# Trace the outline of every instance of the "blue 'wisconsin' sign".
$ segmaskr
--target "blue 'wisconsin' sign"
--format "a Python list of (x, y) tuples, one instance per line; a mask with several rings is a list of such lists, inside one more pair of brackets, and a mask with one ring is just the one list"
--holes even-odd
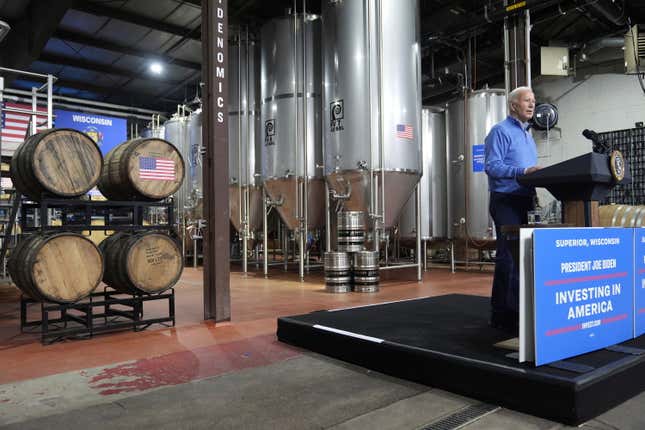
[(56, 128), (70, 128), (81, 131), (85, 133), (96, 142), (104, 155), (117, 145), (127, 140), (127, 119), (84, 113), (58, 109), (54, 112), (56, 116), (55, 123)]
[(537, 366), (606, 347), (633, 338), (633, 257), (634, 235), (633, 229), (617, 228), (563, 228), (559, 229), (535, 229), (534, 237), (535, 358)]

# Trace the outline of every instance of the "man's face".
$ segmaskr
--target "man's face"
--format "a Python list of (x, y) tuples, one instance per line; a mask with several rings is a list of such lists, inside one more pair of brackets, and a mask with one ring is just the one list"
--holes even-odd
[(535, 97), (533, 92), (528, 90), (520, 93), (519, 98), (511, 103), (511, 107), (512, 111), (518, 119), (522, 122), (526, 122), (532, 118), (534, 113), (535, 101)]

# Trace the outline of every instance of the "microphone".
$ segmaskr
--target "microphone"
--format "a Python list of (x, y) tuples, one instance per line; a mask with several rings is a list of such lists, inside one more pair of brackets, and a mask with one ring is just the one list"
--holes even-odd
[(584, 129), (582, 132), (582, 135), (586, 138), (595, 142), (599, 140), (599, 138), (598, 134), (594, 131), (588, 129)]
[(586, 138), (592, 141), (593, 145), (593, 151), (601, 154), (610, 152), (611, 147), (605, 140), (605, 139), (592, 130), (584, 129), (581, 134)]

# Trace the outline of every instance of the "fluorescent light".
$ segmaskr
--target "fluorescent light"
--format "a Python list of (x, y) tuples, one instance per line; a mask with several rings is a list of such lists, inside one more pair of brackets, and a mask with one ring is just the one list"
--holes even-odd
[(161, 63), (157, 62), (152, 62), (149, 67), (150, 71), (154, 74), (160, 75), (163, 71), (163, 66)]

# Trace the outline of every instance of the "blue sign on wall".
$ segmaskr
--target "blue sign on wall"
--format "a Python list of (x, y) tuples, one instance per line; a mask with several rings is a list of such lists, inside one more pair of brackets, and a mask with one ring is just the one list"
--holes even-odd
[(104, 155), (117, 145), (127, 140), (127, 120), (125, 119), (93, 114), (89, 114), (64, 110), (55, 110), (55, 128), (69, 128), (81, 131), (89, 135), (98, 145)]
[(472, 145), (472, 166), (473, 172), (483, 172), (485, 169), (485, 145)]
[(634, 276), (635, 280), (634, 309), (635, 316), (634, 329), (634, 337), (637, 337), (645, 333), (645, 229), (641, 228), (634, 228)]
[(566, 228), (560, 229), (535, 229), (534, 237), (535, 365), (545, 364), (619, 343), (632, 338), (634, 317), (633, 294), (633, 257), (634, 235), (633, 229), (619, 228)]

